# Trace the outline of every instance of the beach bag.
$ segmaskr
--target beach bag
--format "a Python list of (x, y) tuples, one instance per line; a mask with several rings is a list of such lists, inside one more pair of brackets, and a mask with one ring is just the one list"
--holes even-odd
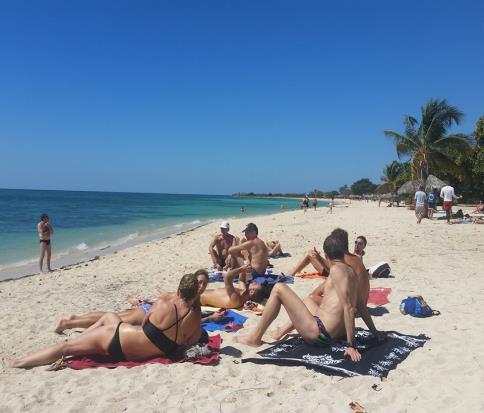
[(422, 296), (409, 296), (401, 302), (400, 306), (400, 310), (403, 315), (407, 315), (408, 314), (414, 317), (421, 317), (419, 318), (429, 317), (433, 315), (438, 315), (441, 313), (438, 311), (432, 310), (428, 304), (425, 301)]
[(387, 262), (380, 262), (373, 266), (368, 269), (368, 271), (372, 278), (388, 278), (391, 272), (391, 268)]

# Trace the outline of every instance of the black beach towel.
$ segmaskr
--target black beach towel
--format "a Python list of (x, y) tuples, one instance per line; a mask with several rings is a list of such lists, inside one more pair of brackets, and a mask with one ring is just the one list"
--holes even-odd
[(362, 355), (361, 361), (356, 363), (351, 361), (348, 357), (344, 357), (345, 346), (343, 342), (335, 342), (329, 347), (323, 347), (306, 344), (300, 336), (291, 339), (259, 352), (260, 357), (242, 359), (242, 362), (251, 362), (259, 364), (273, 364), (285, 366), (305, 366), (322, 372), (326, 374), (346, 377), (368, 375), (378, 377), (386, 377), (389, 371), (394, 369), (414, 350), (423, 346), (429, 338), (424, 335), (416, 336), (411, 336), (393, 332), (388, 332), (389, 338), (384, 342), (379, 344), (374, 336), (366, 330), (359, 330), (356, 334), (357, 347)]

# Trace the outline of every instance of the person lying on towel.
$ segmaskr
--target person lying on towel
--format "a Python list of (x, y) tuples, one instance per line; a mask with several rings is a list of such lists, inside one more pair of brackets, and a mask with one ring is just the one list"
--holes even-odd
[(247, 301), (254, 301), (259, 303), (269, 295), (272, 286), (265, 286), (252, 282), (247, 284), (242, 281), (239, 281), (239, 287), (234, 287), (233, 281), (236, 276), (239, 275), (239, 280), (241, 279), (240, 274), (252, 272), (252, 266), (247, 264), (229, 271), (224, 276), (224, 288), (212, 289), (205, 290), (205, 291), (200, 297), (200, 303), (203, 305), (222, 308), (233, 309), (242, 307)]
[(7, 363), (9, 367), (18, 368), (26, 368), (50, 364), (64, 356), (105, 355), (109, 355), (113, 361), (140, 360), (145, 360), (164, 355), (172, 355), (182, 345), (192, 345), (198, 342), (201, 332), (200, 321), (200, 313), (192, 308), (198, 296), (198, 282), (195, 274), (186, 274), (181, 279), (176, 296), (160, 297), (146, 315), (142, 326), (134, 326), (123, 322), (116, 314), (112, 313), (103, 318), (103, 324), (71, 340), (52, 345), (34, 353), (23, 357), (10, 359)]
[(344, 263), (345, 247), (338, 237), (331, 235), (324, 242), (323, 248), (330, 267), (330, 274), (326, 282), (324, 295), (319, 305), (310, 299), (305, 303), (285, 284), (276, 284), (273, 289), (257, 327), (248, 334), (235, 336), (235, 340), (240, 343), (256, 347), (262, 345), (262, 337), (283, 306), (297, 331), (308, 344), (329, 345), (333, 339), (347, 338), (347, 347), (344, 354), (350, 357), (352, 361), (359, 361), (361, 356), (357, 349), (354, 341), (355, 333), (355, 314), (358, 297), (358, 283), (356, 275), (349, 265)]
[[(54, 331), (60, 335), (64, 330), (76, 328), (83, 328), (96, 327), (102, 323), (101, 318), (107, 314), (111, 314), (111, 312), (101, 311), (97, 311), (79, 315), (72, 315), (67, 318), (60, 321)], [(141, 325), (147, 313), (151, 309), (153, 304), (158, 298), (150, 300), (145, 300), (131, 299), (130, 302), (136, 307), (115, 313), (124, 323), (135, 325)], [(197, 298), (194, 305), (194, 310), (200, 311), (200, 296), (205, 290), (208, 284), (208, 274), (205, 269), (201, 269), (194, 272), (199, 286)], [(222, 316), (216, 313), (201, 319), (202, 323), (207, 321), (214, 320)], [(176, 293), (170, 293), (159, 291), (159, 295), (166, 298), (170, 295), (176, 295)]]

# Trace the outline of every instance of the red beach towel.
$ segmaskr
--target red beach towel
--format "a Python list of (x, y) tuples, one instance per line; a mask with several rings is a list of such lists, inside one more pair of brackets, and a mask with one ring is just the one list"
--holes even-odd
[(195, 359), (174, 359), (167, 357), (160, 357), (143, 361), (127, 361), (114, 363), (110, 361), (108, 356), (78, 357), (68, 359), (65, 367), (77, 370), (102, 367), (108, 368), (125, 367), (131, 368), (132, 367), (155, 363), (164, 364), (170, 364), (188, 361), (194, 363), (208, 365), (215, 365), (218, 363), (221, 343), (221, 338), (219, 334), (214, 336), (210, 336), (208, 346), (212, 350), (212, 354), (207, 357), (202, 357)]
[(372, 305), (379, 306), (389, 303), (388, 296), (392, 291), (392, 289), (390, 288), (376, 287), (378, 288), (371, 288), (369, 292), (368, 302), (367, 303)]
[(321, 274), (317, 272), (312, 272), (314, 273), (302, 273), (295, 276), (301, 278), (306, 279), (326, 279), (327, 277), (327, 275), (321, 275)]

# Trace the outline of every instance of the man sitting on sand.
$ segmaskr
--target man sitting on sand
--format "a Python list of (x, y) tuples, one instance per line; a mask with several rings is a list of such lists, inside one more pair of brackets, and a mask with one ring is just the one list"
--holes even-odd
[(232, 257), (228, 253), (229, 248), (233, 245), (236, 240), (234, 236), (229, 233), (230, 225), (226, 220), (220, 224), (220, 232), (222, 233), (216, 235), (212, 241), (209, 246), (209, 253), (210, 253), (213, 265), (216, 267), (219, 272), (225, 269), (234, 267), (236, 265), (232, 265)]
[[(69, 318), (61, 320), (54, 331), (60, 335), (64, 330), (76, 328), (86, 328), (91, 330), (96, 327), (105, 323), (102, 318), (113, 313), (102, 311), (98, 311), (80, 315), (71, 315)], [(151, 309), (153, 305), (160, 297), (165, 298), (169, 296), (173, 296), (177, 293), (159, 292), (159, 297), (152, 300), (139, 300), (137, 299), (129, 301), (137, 307), (116, 313), (116, 316), (120, 318), (123, 323), (134, 325), (141, 325), (146, 315)], [(203, 294), (207, 286), (209, 279), (207, 271), (202, 268), (194, 273), (198, 283), (198, 296), (193, 307), (194, 310), (200, 311), (200, 295)], [(201, 319), (201, 323), (211, 320), (217, 319), (220, 315), (216, 313), (212, 315)]]
[[(351, 267), (356, 275), (358, 290), (358, 297), (357, 306), (358, 314), (366, 324), (370, 331), (380, 339), (381, 335), (375, 326), (367, 307), (368, 298), (370, 289), (369, 276), (361, 258), (357, 255), (349, 253), (348, 233), (340, 228), (336, 228), (330, 235), (338, 240), (344, 249), (344, 262)], [(322, 300), (326, 290), (326, 280), (312, 292), (307, 298), (319, 305)], [(294, 327), (290, 321), (284, 326), (279, 328), (278, 334), (274, 338), (279, 339), (292, 330)], [(329, 271), (330, 263), (319, 255), (320, 263), (325, 271)]]
[[(245, 250), (248, 254), (248, 256), (252, 270), (252, 278), (260, 277), (264, 277), (265, 275), (268, 264), (268, 249), (264, 241), (258, 238), (258, 227), (253, 223), (249, 223), (244, 230), (246, 241), (236, 246), (229, 247), (229, 253), (234, 261), (240, 266), (244, 263), (244, 259), (242, 254)], [(241, 274), (242, 280), (245, 280), (245, 274)]]
[(262, 345), (262, 337), (272, 322), (277, 316), (282, 305), (286, 310), (291, 321), (298, 332), (307, 343), (327, 346), (334, 339), (346, 338), (347, 346), (344, 354), (356, 362), (360, 360), (361, 356), (355, 346), (355, 313), (358, 297), (358, 284), (356, 276), (352, 269), (344, 263), (345, 248), (338, 238), (330, 235), (324, 242), (323, 248), (330, 267), (330, 275), (326, 283), (325, 293), (319, 305), (310, 300), (305, 303), (286, 285), (276, 284), (273, 289), (260, 320), (255, 329), (250, 334), (236, 336), (234, 341), (256, 347)]
[(367, 238), (361, 235), (356, 238), (355, 243), (354, 250), (353, 254), (359, 256), (362, 260), (365, 253), (364, 249), (365, 250), (367, 243)]
[(243, 282), (239, 282), (239, 287), (234, 287), (233, 281), (235, 276), (252, 271), (252, 268), (250, 264), (248, 264), (229, 271), (224, 275), (224, 288), (212, 289), (206, 290), (200, 297), (200, 301), (201, 305), (205, 305), (222, 308), (240, 308), (249, 300), (261, 303), (260, 302), (266, 297), (265, 289), (268, 288), (254, 282), (249, 283), (247, 287)]

